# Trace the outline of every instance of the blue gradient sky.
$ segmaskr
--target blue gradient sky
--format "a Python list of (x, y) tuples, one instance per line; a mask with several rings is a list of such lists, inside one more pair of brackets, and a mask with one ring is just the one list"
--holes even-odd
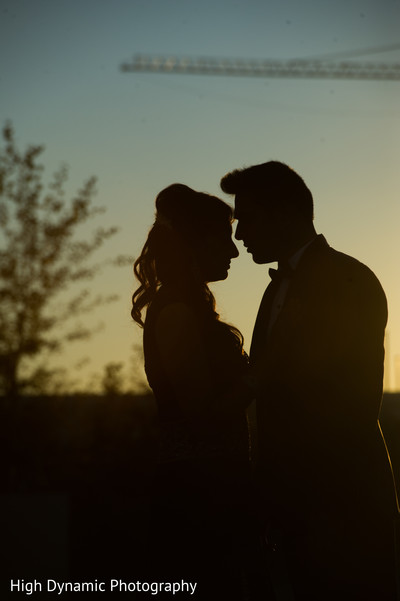
[[(138, 254), (153, 220), (155, 194), (166, 185), (177, 181), (218, 195), (221, 175), (234, 168), (275, 159), (287, 162), (304, 177), (315, 198), (315, 225), (332, 246), (354, 256), (369, 265), (380, 278), (389, 300), (389, 387), (395, 387), (394, 360), (400, 353), (400, 276), (399, 272), (400, 190), (400, 83), (327, 80), (275, 80), (120, 73), (119, 64), (137, 53), (285, 59), (311, 57), (400, 43), (400, 0), (295, 1), (125, 0), (3, 0), (0, 4), (0, 121), (12, 120), (20, 147), (33, 143), (47, 146), (43, 159), (49, 176), (63, 161), (71, 166), (69, 188), (73, 193), (90, 174), (99, 176), (97, 201), (108, 208), (104, 222), (121, 226), (121, 231), (107, 246), (107, 254)], [(104, 321), (106, 327), (93, 341), (69, 349), (57, 362), (73, 366), (85, 355), (91, 359), (82, 373), (95, 375), (106, 362), (128, 361), (132, 344), (140, 342), (141, 332), (130, 321), (130, 298), (134, 285), (129, 267), (111, 273), (106, 271), (93, 285), (94, 290), (117, 291), (122, 299), (91, 318)], [(268, 281), (267, 267), (254, 265), (244, 250), (233, 264), (229, 280), (213, 285), (222, 317), (238, 326), (244, 333), (248, 349), (259, 300)], [(367, 60), (400, 61), (400, 50), (366, 56)]]

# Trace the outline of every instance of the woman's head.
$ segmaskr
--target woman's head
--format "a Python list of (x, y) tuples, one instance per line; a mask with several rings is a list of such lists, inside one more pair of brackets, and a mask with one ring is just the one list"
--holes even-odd
[(173, 184), (160, 192), (156, 199), (156, 218), (154, 236), (158, 238), (156, 244), (157, 250), (156, 267), (162, 283), (175, 283), (176, 279), (196, 278), (201, 283), (225, 279), (229, 268), (230, 260), (238, 254), (236, 247), (232, 240), (232, 230), (231, 225), (233, 218), (232, 210), (228, 205), (218, 198), (201, 192), (197, 192), (182, 184)]
[(232, 224), (233, 216), (232, 209), (220, 199), (205, 193), (197, 192), (182, 184), (173, 184), (160, 192), (156, 199), (156, 219), (140, 256), (135, 263), (134, 271), (141, 284), (133, 296), (132, 317), (141, 324), (141, 310), (150, 303), (159, 285), (164, 284), (173, 286), (189, 296), (197, 290), (203, 289), (207, 282), (221, 280), (227, 277), (231, 259), (239, 254), (232, 240)]

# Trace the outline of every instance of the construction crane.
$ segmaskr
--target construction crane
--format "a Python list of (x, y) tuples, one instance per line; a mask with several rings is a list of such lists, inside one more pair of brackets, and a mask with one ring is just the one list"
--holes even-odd
[[(180, 74), (278, 78), (304, 78), (347, 79), (391, 81), (400, 81), (400, 63), (387, 63), (363, 62), (333, 59), (341, 54), (330, 57), (320, 58), (281, 60), (232, 59), (199, 57), (195, 58), (184, 58), (135, 54), (131, 62), (123, 62), (119, 68), (124, 72), (138, 72)], [(346, 54), (356, 56), (387, 51), (400, 48), (400, 43), (394, 45), (355, 51)]]

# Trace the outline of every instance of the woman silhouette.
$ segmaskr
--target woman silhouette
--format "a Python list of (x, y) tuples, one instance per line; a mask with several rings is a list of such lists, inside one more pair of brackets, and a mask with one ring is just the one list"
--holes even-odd
[(248, 435), (245, 409), (252, 397), (246, 382), (248, 362), (243, 349), (243, 337), (237, 329), (221, 321), (215, 309), (215, 300), (207, 283), (227, 278), (231, 259), (239, 255), (232, 238), (232, 209), (217, 197), (195, 191), (183, 184), (174, 184), (159, 192), (156, 201), (156, 219), (141, 253), (133, 268), (140, 285), (133, 295), (132, 318), (145, 329), (143, 341), (146, 374), (158, 406), (160, 431), (158, 461), (152, 510), (154, 516), (153, 559), (164, 576), (181, 578), (191, 574), (200, 587), (195, 597), (209, 599), (226, 597), (230, 584), (229, 599), (238, 598), (238, 552), (243, 540), (245, 508), (249, 487)]

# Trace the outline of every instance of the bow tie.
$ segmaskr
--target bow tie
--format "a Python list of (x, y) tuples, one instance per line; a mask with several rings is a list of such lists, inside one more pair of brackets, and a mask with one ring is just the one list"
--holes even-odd
[(278, 265), (278, 269), (269, 268), (269, 275), (272, 280), (278, 282), (282, 281), (284, 279), (290, 278), (293, 276), (294, 272), (293, 268), (291, 267), (289, 263), (285, 262), (285, 263)]

